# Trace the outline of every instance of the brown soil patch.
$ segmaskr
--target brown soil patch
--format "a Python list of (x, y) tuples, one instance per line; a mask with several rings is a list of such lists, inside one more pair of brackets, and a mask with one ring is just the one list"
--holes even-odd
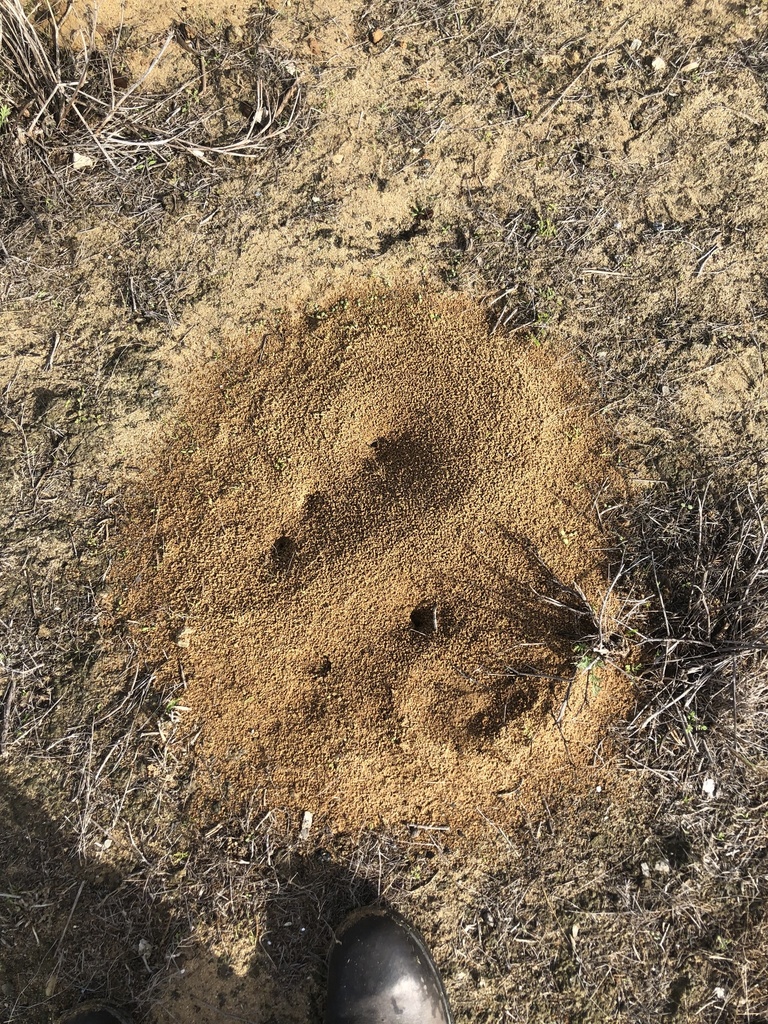
[(254, 339), (194, 382), (131, 511), (133, 543), (129, 564), (142, 566), (120, 604), (166, 672), (184, 675), (190, 733), (196, 734), (197, 794), (324, 813), (336, 829), (399, 821), (471, 829), (481, 810), (508, 820), (512, 806), (562, 785), (565, 775), (595, 764), (595, 748), (608, 723), (627, 706), (628, 687), (606, 669), (576, 677), (577, 643), (593, 630), (592, 618), (573, 585), (599, 610), (606, 586), (603, 544), (593, 507), (598, 491), (616, 479), (604, 438), (572, 368), (548, 346), (489, 332), (480, 308), (466, 300), (394, 294), (342, 301), (307, 323)]

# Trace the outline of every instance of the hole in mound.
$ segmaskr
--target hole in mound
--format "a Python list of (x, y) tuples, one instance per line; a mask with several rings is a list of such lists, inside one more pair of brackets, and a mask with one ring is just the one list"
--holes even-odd
[(273, 567), (276, 572), (282, 574), (287, 574), (293, 568), (297, 552), (297, 544), (293, 539), (284, 535), (277, 538), (273, 544), (270, 553), (270, 559)]
[(323, 657), (317, 661), (312, 671), (312, 675), (318, 678), (324, 679), (332, 672), (332, 663), (328, 657)]
[(418, 636), (422, 638), (428, 638), (437, 634), (439, 628), (438, 611), (436, 603), (424, 602), (412, 610), (410, 617), (411, 630)]
[[(260, 361), (261, 337), (241, 341), (230, 356), (199, 374), (145, 470), (120, 546), (127, 553), (115, 569), (121, 615), (135, 624), (136, 639), (161, 678), (186, 680), (184, 728), (193, 736), (195, 805), (203, 817), (209, 807), (279, 807), (325, 815), (335, 830), (399, 821), (447, 825), (468, 835), (484, 827), (484, 816), (508, 819), (533, 800), (556, 799), (567, 781), (592, 779), (607, 726), (632, 699), (628, 684), (603, 661), (598, 639), (621, 631), (611, 621), (604, 538), (594, 506), (622, 488), (587, 390), (565, 357), (550, 345), (490, 332), (481, 310), (467, 299), (374, 293), (338, 304), (312, 320), (282, 323), (283, 345)], [(152, 550), (158, 535), (165, 539), (161, 559)], [(275, 586), (275, 579), (291, 576), (293, 586)], [(173, 641), (185, 623), (185, 647)]]

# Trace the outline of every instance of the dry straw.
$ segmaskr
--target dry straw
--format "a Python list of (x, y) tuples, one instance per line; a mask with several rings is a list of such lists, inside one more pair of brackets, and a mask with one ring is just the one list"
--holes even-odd
[(16, 132), (17, 144), (45, 148), (47, 143), (63, 142), (88, 165), (105, 160), (114, 170), (127, 158), (133, 161), (149, 154), (180, 153), (208, 162), (213, 157), (250, 157), (263, 153), (288, 133), (297, 118), (302, 98), (296, 69), (260, 47), (250, 55), (238, 54), (257, 73), (247, 103), (240, 103), (240, 131), (225, 130), (232, 117), (226, 102), (196, 103), (191, 111), (190, 96), (217, 93), (207, 88), (206, 53), (213, 54), (216, 48), (196, 40), (196, 48), (184, 47), (198, 56), (198, 67), (194, 77), (166, 91), (153, 92), (148, 88), (151, 78), (174, 42), (185, 45), (184, 25), (170, 29), (144, 72), (131, 85), (114, 69), (122, 28), (117, 29), (110, 47), (100, 50), (96, 44), (95, 15), (87, 32), (81, 30), (78, 47), (71, 49), (62, 46), (61, 23), (47, 4), (48, 33), (42, 37), (19, 0), (0, 0), (0, 64), (8, 93), (15, 98), (24, 118)]

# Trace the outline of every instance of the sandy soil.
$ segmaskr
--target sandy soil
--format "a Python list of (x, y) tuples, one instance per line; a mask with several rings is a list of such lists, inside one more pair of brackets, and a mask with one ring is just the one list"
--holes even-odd
[[(534, 591), (583, 610), (573, 584), (598, 608), (607, 589), (607, 549), (627, 522), (596, 521), (612, 493), (674, 492), (685, 481), (719, 473), (762, 488), (767, 460), (763, 348), (768, 195), (766, 14), (761, 4), (623, 2), (605, 10), (575, 3), (277, 4), (108, 2), (99, 4), (93, 46), (117, 46), (120, 81), (136, 83), (172, 32), (173, 38), (145, 88), (165, 91), (188, 79), (176, 112), (222, 105), (216, 123), (240, 131), (259, 101), (249, 55), (255, 48), (277, 95), (300, 83), (299, 117), (278, 144), (252, 162), (146, 155), (112, 172), (103, 160), (79, 170), (66, 144), (20, 186), (4, 175), (0, 342), (3, 371), (3, 767), (2, 918), (1, 992), (6, 1019), (40, 1021), (87, 996), (112, 996), (149, 1021), (320, 1019), (324, 948), (345, 911), (379, 897), (415, 918), (435, 949), (460, 1020), (755, 1020), (765, 1012), (766, 939), (757, 913), (765, 872), (751, 864), (762, 819), (741, 788), (708, 799), (709, 740), (690, 776), (648, 759), (630, 774), (613, 724), (631, 709), (632, 654), (611, 674), (571, 613), (530, 599)], [(77, 3), (61, 25), (62, 47), (88, 47), (88, 5)], [(694, 717), (667, 741), (684, 761), (701, 727)], [(23, 101), (10, 96), (14, 145), (27, 146)], [(306, 810), (317, 815), (309, 839), (299, 834)]]

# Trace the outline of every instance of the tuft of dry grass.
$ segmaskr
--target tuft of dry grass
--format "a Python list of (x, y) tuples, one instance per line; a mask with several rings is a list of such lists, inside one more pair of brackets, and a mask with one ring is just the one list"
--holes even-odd
[(633, 541), (635, 566), (643, 571), (652, 590), (646, 635), (641, 636), (642, 647), (649, 657), (647, 671), (654, 681), (652, 698), (630, 725), (631, 736), (645, 736), (647, 749), (660, 753), (654, 739), (661, 730), (691, 760), (700, 757), (707, 747), (706, 734), (716, 722), (731, 753), (749, 759), (754, 744), (759, 757), (767, 752), (759, 747), (766, 721), (764, 666), (768, 652), (768, 524), (765, 507), (748, 484), (725, 492), (713, 480), (700, 487), (688, 486), (672, 495), (668, 488), (645, 496)]
[[(229, 137), (211, 138), (211, 132), (228, 118), (222, 106), (192, 113), (187, 100), (193, 87), (205, 93), (209, 85), (205, 56), (212, 63), (216, 48), (183, 25), (169, 32), (144, 72), (130, 85), (115, 67), (120, 41), (120, 30), (108, 51), (97, 50), (94, 17), (87, 37), (81, 30), (79, 51), (65, 51), (60, 42), (59, 24), (51, 11), (49, 19), (52, 56), (19, 0), (3, 0), (0, 9), (0, 56), (9, 91), (25, 98), (23, 137), (39, 142), (46, 139), (46, 130), (65, 132), (69, 146), (95, 162), (101, 156), (115, 171), (123, 157), (134, 158), (150, 153), (181, 152), (202, 159), (210, 155), (244, 157), (261, 153), (289, 131), (297, 116), (301, 95), (298, 79), (269, 52), (256, 70), (251, 99), (241, 102), (241, 129)], [(145, 88), (167, 51), (176, 42), (200, 59), (197, 75), (168, 92), (154, 93)], [(230, 68), (235, 60), (234, 54), (218, 55), (219, 76), (222, 72), (222, 56), (227, 56)], [(238, 63), (245, 67), (249, 56), (238, 53)]]
[(471, 0), (419, 0), (415, 3), (409, 3), (404, 0), (389, 0), (389, 2), (368, 4), (360, 13), (358, 19), (366, 35), (380, 27), (393, 36), (405, 36), (418, 30), (426, 30), (444, 43), (463, 38), (482, 14), (479, 5)]
[[(62, 44), (60, 26), (51, 8), (43, 22), (32, 21), (19, 0), (0, 0), (0, 67), (3, 73), (3, 122), (0, 132), (0, 185), (5, 197), (3, 216), (7, 230), (31, 218), (39, 232), (43, 230), (47, 211), (83, 196), (108, 192), (113, 178), (135, 187), (137, 170), (169, 168), (175, 157), (207, 168), (278, 151), (306, 126), (301, 87), (296, 66), (265, 44), (269, 24), (262, 18), (253, 18), (252, 40), (235, 49), (222, 39), (208, 39), (182, 23), (170, 30), (145, 69), (132, 83), (122, 69), (123, 32), (120, 26), (108, 43), (97, 44), (94, 15), (75, 49)], [(153, 88), (153, 76), (170, 52), (179, 48), (187, 54), (193, 70), (189, 77), (166, 88)]]

